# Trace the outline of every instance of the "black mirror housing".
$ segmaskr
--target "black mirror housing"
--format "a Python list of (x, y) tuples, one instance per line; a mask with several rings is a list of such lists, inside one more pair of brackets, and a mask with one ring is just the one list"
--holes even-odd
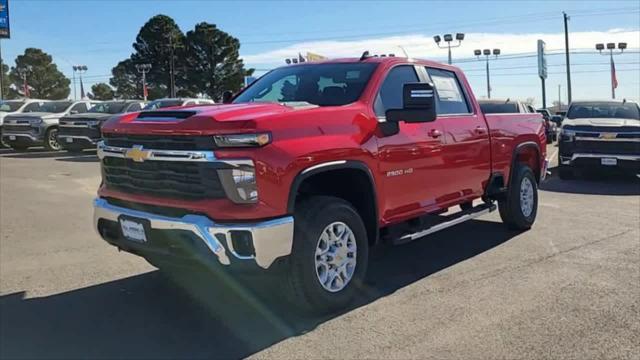
[(399, 122), (403, 121), (409, 123), (415, 123), (435, 121), (437, 116), (436, 112), (435, 91), (433, 84), (429, 83), (408, 83), (403, 86), (403, 109), (391, 109), (386, 111), (386, 120), (392, 122)]
[(234, 96), (232, 92), (228, 90), (227, 90), (223, 92), (222, 97), (222, 103), (224, 104), (230, 104)]

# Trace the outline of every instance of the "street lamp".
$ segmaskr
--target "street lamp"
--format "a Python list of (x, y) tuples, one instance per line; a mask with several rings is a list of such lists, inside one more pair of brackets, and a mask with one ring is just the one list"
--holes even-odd
[(442, 39), (440, 35), (433, 36), (435, 42), (440, 49), (448, 48), (448, 64), (452, 64), (451, 48), (459, 47), (464, 39), (465, 33), (455, 33), (455, 39), (458, 43), (455, 45), (450, 45), (453, 40), (453, 34), (447, 34), (443, 35), (444, 40), (447, 44), (446, 47), (440, 45)]
[[(613, 52), (617, 48), (615, 43), (606, 43), (606, 49), (609, 50), (610, 62), (611, 89), (612, 93), (612, 99), (615, 99), (615, 90), (618, 84), (617, 79), (615, 73), (615, 66), (613, 58), (613, 55), (618, 55), (622, 54), (627, 47), (627, 43), (621, 42), (618, 45), (619, 52)], [(605, 48), (605, 44), (601, 43), (594, 45), (601, 55), (608, 55), (605, 53), (603, 54), (602, 52)]]
[(495, 48), (497, 49), (490, 50), (492, 49), (474, 50), (474, 55), (478, 57), (479, 61), (481, 55), (484, 55), (486, 59), (486, 71), (487, 91), (487, 98), (490, 99), (491, 97), (490, 75), (489, 62), (490, 57), (493, 53), (496, 59), (501, 52), (500, 49)]
[(151, 68), (151, 64), (146, 63), (144, 64), (136, 64), (135, 66), (137, 71), (142, 74), (143, 96), (144, 101), (147, 101), (147, 95), (148, 95), (146, 83), (146, 73), (148, 73), (149, 72)]
[(74, 95), (74, 100), (77, 100), (76, 89), (76, 85), (75, 76), (76, 72), (78, 72), (80, 77), (80, 81), (82, 82), (81, 75), (82, 77), (82, 73), (86, 72), (88, 68), (87, 67), (86, 65), (74, 65), (72, 66), (73, 70), (73, 75)]

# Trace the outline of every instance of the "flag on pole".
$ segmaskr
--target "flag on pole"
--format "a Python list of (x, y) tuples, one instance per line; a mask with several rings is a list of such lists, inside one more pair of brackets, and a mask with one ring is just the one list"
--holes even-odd
[(25, 76), (24, 81), (23, 88), (24, 96), (27, 98), (31, 97), (30, 96), (30, 92), (29, 87)]
[(618, 87), (618, 83), (616, 73), (615, 64), (612, 58), (611, 60), (611, 78), (612, 88), (615, 89)]
[(80, 76), (80, 93), (81, 99), (84, 99), (85, 98), (85, 94), (83, 86), (82, 78)]
[(143, 98), (146, 99), (147, 99), (148, 95), (148, 88), (146, 84), (143, 84)]

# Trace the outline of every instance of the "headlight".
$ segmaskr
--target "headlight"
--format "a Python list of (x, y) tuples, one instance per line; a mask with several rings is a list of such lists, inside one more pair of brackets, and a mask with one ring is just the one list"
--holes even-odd
[(100, 124), (100, 121), (96, 120), (92, 121), (88, 121), (85, 123), (89, 126), (96, 126)]
[(252, 166), (241, 166), (241, 167), (229, 169), (222, 169), (218, 170), (219, 176), (227, 197), (233, 202), (241, 204), (256, 203), (258, 200), (258, 193), (255, 172), (255, 168)]
[(260, 147), (266, 145), (271, 142), (271, 135), (268, 133), (256, 133), (252, 134), (240, 134), (222, 135), (218, 135), (214, 136), (214, 141), (217, 146), (222, 148), (227, 147)]
[(564, 141), (573, 141), (575, 137), (576, 133), (575, 131), (570, 129), (562, 128), (561, 131), (561, 139)]
[(33, 119), (29, 119), (30, 126), (31, 125), (37, 125), (42, 123), (43, 121), (42, 119), (38, 118), (31, 118)]

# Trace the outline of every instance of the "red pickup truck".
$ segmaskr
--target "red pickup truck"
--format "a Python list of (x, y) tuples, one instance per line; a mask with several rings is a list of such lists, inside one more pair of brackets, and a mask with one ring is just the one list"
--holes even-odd
[(216, 271), (256, 271), (277, 276), (296, 304), (318, 311), (330, 311), (344, 306), (358, 294), (367, 269), (369, 248), (382, 241), (404, 243), (498, 209), (502, 219), (510, 228), (525, 230), (533, 226), (537, 209), (537, 184), (546, 176), (546, 146), (544, 125), (540, 114), (483, 115), (464, 75), (458, 68), (434, 62), (392, 57), (369, 57), (354, 58), (286, 66), (267, 73), (224, 104), (124, 114), (104, 124), (102, 141), (98, 146), (103, 179), (95, 203), (95, 226), (103, 239), (120, 249), (140, 255), (159, 268), (188, 264), (204, 264)]

